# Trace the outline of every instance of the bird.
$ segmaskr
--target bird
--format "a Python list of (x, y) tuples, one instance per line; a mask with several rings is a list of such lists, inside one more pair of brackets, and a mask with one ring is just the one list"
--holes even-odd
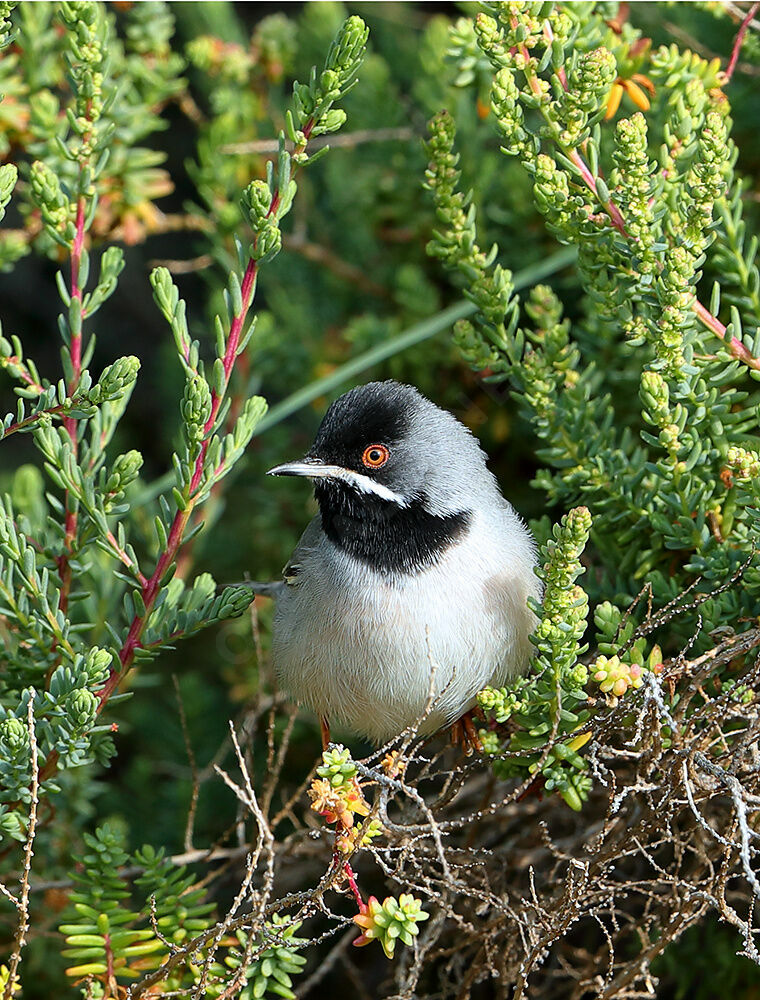
[(363, 384), (338, 397), (327, 409), (311, 448), (303, 458), (274, 466), (268, 475), (307, 477), (313, 484), (318, 511), (305, 530), (283, 572), (283, 579), (262, 589), (276, 600), (271, 637), (272, 663), (279, 685), (320, 717), (324, 749), (330, 744), (330, 726), (336, 722), (379, 747), (409, 729), (424, 737), (448, 726), (458, 732), (468, 753), (479, 744), (472, 714), (478, 691), (488, 685), (502, 686), (527, 670), (531, 653), (530, 636), (537, 622), (527, 599), (540, 600), (540, 583), (535, 573), (536, 547), (528, 527), (504, 497), (476, 438), (455, 416), (431, 402), (414, 387), (390, 380)]

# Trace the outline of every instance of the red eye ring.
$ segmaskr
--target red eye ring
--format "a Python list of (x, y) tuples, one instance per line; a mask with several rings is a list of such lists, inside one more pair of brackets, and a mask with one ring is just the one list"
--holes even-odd
[(380, 468), (386, 464), (390, 456), (389, 450), (385, 445), (379, 444), (373, 444), (366, 447), (362, 455), (362, 462), (366, 468), (376, 469)]

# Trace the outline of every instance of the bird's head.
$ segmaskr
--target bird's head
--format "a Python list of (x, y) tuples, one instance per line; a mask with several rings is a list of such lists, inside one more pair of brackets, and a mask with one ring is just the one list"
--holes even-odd
[(415, 507), (439, 518), (469, 510), (479, 492), (496, 488), (485, 464), (485, 456), (471, 433), (455, 418), (426, 399), (414, 387), (387, 380), (359, 386), (337, 399), (327, 410), (310, 451), (300, 460), (279, 465), (269, 471), (270, 475), (307, 476), (314, 481), (316, 496), (324, 515), (325, 507), (337, 507), (345, 514), (354, 511), (358, 517), (384, 510), (386, 514)]

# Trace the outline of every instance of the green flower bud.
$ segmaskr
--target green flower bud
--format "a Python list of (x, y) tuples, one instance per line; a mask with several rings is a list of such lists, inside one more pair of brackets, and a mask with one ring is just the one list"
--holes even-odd
[(326, 70), (335, 70), (337, 76), (336, 85), (340, 91), (351, 80), (363, 57), (368, 37), (369, 30), (361, 17), (354, 15), (344, 21), (335, 40), (330, 49), (326, 62)]
[(526, 133), (523, 127), (523, 111), (519, 101), (519, 92), (514, 78), (514, 74), (510, 68), (505, 67), (498, 71), (494, 78), (491, 91), (491, 106), (505, 141), (505, 152), (511, 155), (517, 155), (525, 150)]
[(502, 754), (503, 750), (500, 738), (496, 732), (492, 730), (481, 729), (478, 734), (484, 755), (489, 756)]
[(251, 249), (251, 255), (256, 261), (261, 262), (269, 260), (278, 254), (282, 244), (282, 237), (278, 224), (271, 218), (263, 228), (258, 231), (256, 241), (254, 245)]
[(111, 472), (106, 485), (106, 492), (111, 493), (121, 492), (136, 479), (143, 464), (143, 458), (139, 451), (132, 450), (118, 456), (114, 461)]
[(98, 687), (106, 681), (109, 675), (110, 668), (113, 658), (113, 654), (107, 650), (96, 647), (92, 647), (87, 653), (84, 660), (83, 668), (87, 676), (88, 684), (92, 687)]
[(325, 69), (320, 76), (320, 86), (325, 97), (333, 97), (339, 95), (340, 81), (340, 76), (335, 70), (329, 69)]
[(679, 445), (679, 428), (677, 424), (670, 423), (661, 428), (659, 439), (663, 446), (668, 450), (677, 450)]
[[(585, 54), (579, 58), (572, 82), (577, 88), (579, 96), (578, 100), (586, 110), (593, 111), (598, 108), (608, 92), (617, 75), (617, 66), (614, 54), (603, 46)], [(567, 80), (570, 87), (571, 81)]]
[(211, 414), (212, 401), (210, 388), (206, 380), (196, 374), (190, 374), (186, 381), (181, 411), (188, 437), (192, 442), (198, 442), (202, 440), (205, 434), (205, 428)]
[(339, 788), (356, 777), (357, 769), (349, 750), (341, 745), (331, 749), (325, 750), (322, 755), (323, 763), (317, 767), (317, 775), (329, 781), (333, 788)]
[(8, 163), (0, 166), (0, 219), (4, 217), (5, 207), (10, 199), (18, 177), (18, 168), (13, 164)]
[(15, 753), (28, 745), (28, 733), (27, 726), (20, 720), (14, 717), (8, 717), (0, 723), (0, 740), (7, 745), (11, 753)]
[(272, 193), (268, 184), (264, 181), (259, 179), (251, 182), (244, 191), (241, 200), (243, 211), (252, 228), (257, 232), (264, 226), (271, 209), (272, 199)]
[(583, 688), (588, 681), (589, 675), (588, 669), (585, 664), (579, 663), (569, 672), (568, 677), (569, 681), (578, 688)]
[(93, 404), (99, 404), (105, 401), (111, 401), (120, 398), (129, 387), (135, 382), (140, 366), (139, 358), (132, 356), (126, 356), (119, 359), (104, 369), (97, 384), (87, 393), (87, 400)]
[(336, 132), (344, 125), (347, 119), (346, 113), (341, 109), (332, 109), (321, 117), (318, 130), (320, 134), (326, 134)]
[(650, 422), (660, 425), (669, 417), (669, 389), (665, 380), (659, 372), (646, 370), (642, 373), (640, 395)]
[(560, 140), (563, 145), (574, 147), (578, 145), (587, 137), (590, 116), (597, 113), (605, 104), (607, 96), (617, 73), (615, 58), (611, 52), (604, 48), (599, 48), (579, 56), (568, 75), (568, 87), (562, 98), (559, 108), (559, 119), (562, 126)]
[(60, 243), (69, 244), (74, 237), (73, 218), (73, 208), (68, 199), (64, 194), (57, 174), (41, 161), (35, 161), (32, 165), (30, 173), (30, 183), (32, 200), (40, 210), (43, 222), (50, 236)]
[(496, 722), (505, 723), (513, 714), (522, 710), (523, 704), (514, 691), (509, 691), (505, 688), (498, 689), (487, 687), (479, 692), (477, 696), (478, 703)]
[(95, 720), (99, 703), (98, 698), (90, 691), (86, 689), (81, 689), (71, 693), (66, 700), (66, 706), (67, 714), (76, 730), (84, 730)]
[(240, 616), (250, 605), (255, 595), (248, 587), (229, 587), (224, 592), (224, 602), (220, 610), (219, 615), (220, 619), (232, 618)]

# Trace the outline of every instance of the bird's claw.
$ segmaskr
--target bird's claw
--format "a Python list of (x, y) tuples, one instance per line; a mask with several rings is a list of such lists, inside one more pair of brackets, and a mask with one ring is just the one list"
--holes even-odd
[(452, 744), (460, 747), (464, 752), (466, 756), (471, 756), (474, 750), (479, 754), (483, 754), (483, 747), (478, 734), (478, 730), (472, 709), (462, 715), (459, 719), (452, 724), (450, 731)]

